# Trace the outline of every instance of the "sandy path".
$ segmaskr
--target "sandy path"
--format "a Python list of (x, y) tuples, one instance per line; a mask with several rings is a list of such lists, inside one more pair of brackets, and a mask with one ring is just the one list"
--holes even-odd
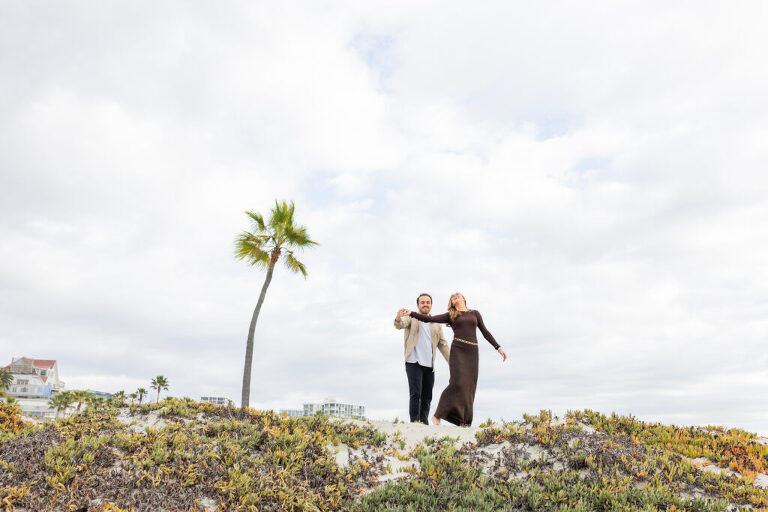
[[(425, 425), (421, 423), (394, 423), (386, 421), (354, 421), (354, 423), (361, 425), (370, 425), (377, 430), (386, 434), (391, 442), (394, 435), (406, 442), (403, 450), (409, 451), (426, 438), (433, 438), (438, 439), (447, 436), (453, 438), (457, 438), (458, 445), (475, 441), (475, 433), (482, 429), (478, 427), (458, 427), (451, 425)], [(399, 436), (395, 435), (399, 432)]]

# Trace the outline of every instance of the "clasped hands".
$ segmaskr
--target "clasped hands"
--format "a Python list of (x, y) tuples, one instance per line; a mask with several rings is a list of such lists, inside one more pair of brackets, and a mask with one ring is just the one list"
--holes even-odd
[[(410, 315), (411, 311), (405, 308), (403, 308), (398, 311), (397, 316), (397, 320), (400, 321), (401, 317), (406, 317)], [(497, 351), (501, 356), (503, 358), (503, 362), (507, 360), (507, 355), (501, 347)]]

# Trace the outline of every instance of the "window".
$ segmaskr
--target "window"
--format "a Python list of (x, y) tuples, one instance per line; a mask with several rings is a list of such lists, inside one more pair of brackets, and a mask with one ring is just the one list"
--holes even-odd
[(29, 383), (28, 379), (18, 379), (16, 383), (20, 385), (26, 385)]

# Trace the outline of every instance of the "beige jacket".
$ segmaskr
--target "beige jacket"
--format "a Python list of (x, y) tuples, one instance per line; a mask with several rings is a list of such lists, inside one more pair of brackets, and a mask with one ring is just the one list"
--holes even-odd
[[(394, 326), (398, 329), (404, 329), (404, 356), (406, 359), (413, 350), (418, 340), (421, 321), (410, 317), (401, 317), (401, 321), (394, 320)], [(450, 348), (443, 334), (442, 325), (435, 323), (431, 323), (430, 328), (432, 336), (432, 342), (433, 372), (435, 367), (435, 363), (436, 349), (438, 348), (446, 360), (449, 361), (450, 353)]]

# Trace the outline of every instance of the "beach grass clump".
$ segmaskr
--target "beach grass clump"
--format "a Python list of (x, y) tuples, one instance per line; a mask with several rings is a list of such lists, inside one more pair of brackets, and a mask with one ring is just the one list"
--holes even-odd
[[(646, 488), (635, 486), (632, 478), (609, 472), (600, 475), (568, 468), (554, 470), (534, 465), (526, 467), (521, 476), (507, 470), (489, 474), (484, 471), (479, 459), (474, 457), (472, 448), (453, 449), (453, 443), (432, 443), (429, 447), (421, 446), (415, 449), (421, 468), (414, 470), (410, 479), (387, 485), (370, 493), (352, 508), (364, 511), (427, 510), (483, 511), (515, 510), (524, 511), (589, 511), (608, 510), (641, 511), (678, 510), (715, 512), (727, 510), (728, 501), (682, 496), (665, 487)], [(523, 465), (518, 465), (518, 470), (523, 470)]]
[(465, 445), (457, 451), (451, 442), (430, 440), (413, 450), (421, 465), (413, 469), (411, 478), (380, 488), (365, 496), (357, 507), (362, 510), (531, 510), (564, 511), (568, 510), (687, 511), (764, 510), (768, 502), (768, 495), (765, 490), (755, 486), (752, 478), (704, 471), (689, 458), (664, 447), (645, 444), (617, 429), (609, 433), (584, 429), (578, 414), (570, 414), (561, 422), (548, 411), (542, 411), (537, 415), (524, 415), (525, 423), (493, 424), (477, 433), (477, 443)]
[(567, 417), (609, 434), (624, 434), (645, 445), (657, 447), (672, 451), (691, 458), (703, 457), (721, 466), (753, 478), (759, 473), (768, 471), (768, 445), (759, 444), (756, 434), (739, 429), (726, 429), (718, 426), (696, 427), (681, 427), (640, 421), (630, 415), (624, 416), (613, 413), (609, 416), (590, 410), (569, 411)]
[(35, 430), (35, 425), (22, 419), (20, 408), (15, 404), (11, 404), (0, 401), (0, 442), (18, 437), (20, 435), (27, 435)]
[[(768, 510), (768, 491), (757, 486), (754, 476), (730, 472), (727, 467), (758, 467), (746, 465), (756, 439), (752, 434), (709, 427), (700, 430), (645, 424), (630, 417), (606, 416), (590, 411), (570, 412), (561, 420), (548, 411), (524, 416), (524, 422), (490, 423), (476, 433), (476, 441), (457, 446), (457, 438), (427, 437), (408, 452), (403, 434), (389, 436), (364, 423), (343, 421), (325, 416), (293, 418), (271, 412), (234, 408), (172, 398), (155, 403), (119, 408), (112, 402), (89, 407), (79, 414), (33, 427), (19, 422), (13, 409), (5, 409), (9, 419), (0, 439), (0, 509), (109, 511), (114, 512), (161, 510), (325, 511), (434, 510), (479, 511), (705, 511)], [(704, 470), (693, 456), (717, 454), (709, 459), (724, 465), (720, 473)], [(388, 470), (388, 462), (401, 468)]]
[(201, 510), (219, 507), (229, 510), (335, 510), (371, 485), (380, 470), (375, 461), (363, 459), (341, 468), (327, 446), (342, 443), (359, 446), (373, 446), (382, 444), (382, 437), (370, 427), (346, 424), (323, 417), (289, 419), (270, 412), (227, 408), (181, 401), (165, 401), (133, 409), (136, 414), (165, 411), (166, 425), (156, 428), (128, 427), (117, 420), (118, 411), (108, 407), (87, 409), (66, 419), (48, 423), (27, 438), (6, 441), (0, 445), (0, 502), (8, 511), (18, 506), (30, 510), (64, 510), (81, 507), (85, 510)]

